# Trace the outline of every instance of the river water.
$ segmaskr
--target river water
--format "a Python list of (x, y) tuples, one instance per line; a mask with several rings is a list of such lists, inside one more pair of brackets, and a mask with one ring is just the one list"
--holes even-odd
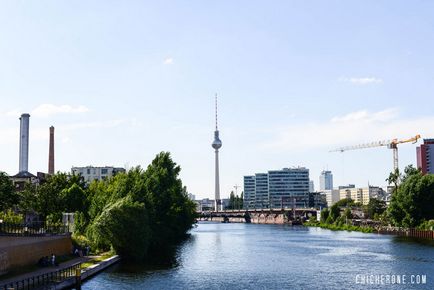
[(82, 290), (92, 289), (434, 289), (434, 244), (393, 236), (328, 230), (317, 228), (294, 227), (281, 225), (274, 225), (206, 223), (199, 223), (198, 227), (191, 231), (191, 237), (179, 247), (175, 257), (176, 263), (169, 267), (157, 269), (150, 267), (121, 264), (114, 266), (83, 284)]

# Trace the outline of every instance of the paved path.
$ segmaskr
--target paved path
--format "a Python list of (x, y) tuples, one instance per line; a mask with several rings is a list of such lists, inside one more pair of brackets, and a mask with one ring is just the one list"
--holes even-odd
[(60, 265), (55, 267), (51, 266), (47, 267), (43, 267), (38, 270), (31, 272), (22, 274), (3, 280), (0, 279), (0, 285), (2, 285), (10, 283), (19, 280), (25, 280), (25, 279), (44, 274), (60, 270), (64, 268), (66, 268), (76, 263), (81, 262), (85, 262), (89, 260), (91, 258), (87, 257), (78, 257), (59, 264)]

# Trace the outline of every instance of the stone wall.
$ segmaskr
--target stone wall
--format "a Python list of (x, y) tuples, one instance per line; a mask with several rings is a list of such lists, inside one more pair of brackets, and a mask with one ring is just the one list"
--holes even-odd
[(40, 258), (44, 256), (51, 256), (53, 253), (57, 256), (69, 254), (72, 250), (72, 243), (70, 235), (66, 236), (38, 237), (0, 237), (0, 275), (8, 271), (8, 270), (22, 266), (37, 264)]

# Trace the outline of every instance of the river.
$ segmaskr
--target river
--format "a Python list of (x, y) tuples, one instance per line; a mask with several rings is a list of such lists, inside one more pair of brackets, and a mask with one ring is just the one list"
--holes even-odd
[[(178, 248), (174, 265), (158, 269), (150, 267), (121, 264), (114, 266), (83, 284), (82, 290), (97, 289), (434, 289), (434, 245), (400, 237), (356, 232), (334, 231), (317, 228), (294, 227), (282, 225), (230, 224), (203, 222), (191, 231), (191, 237)], [(400, 278), (401, 284), (396, 284)]]

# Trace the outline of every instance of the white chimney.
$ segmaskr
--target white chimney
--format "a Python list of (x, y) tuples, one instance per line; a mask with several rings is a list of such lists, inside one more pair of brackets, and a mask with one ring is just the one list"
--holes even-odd
[(20, 120), (20, 128), (19, 161), (19, 172), (27, 172), (28, 170), (28, 164), (29, 136), (29, 119), (30, 115), (26, 113), (21, 115)]

